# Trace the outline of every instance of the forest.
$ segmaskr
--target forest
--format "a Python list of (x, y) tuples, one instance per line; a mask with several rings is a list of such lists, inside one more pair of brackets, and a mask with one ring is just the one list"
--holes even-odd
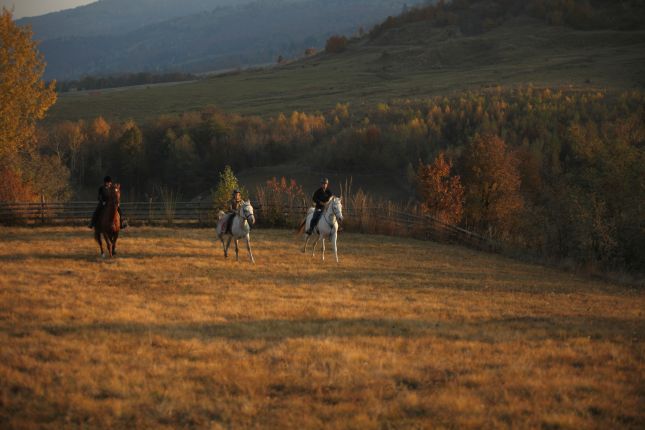
[[(120, 180), (132, 200), (150, 195), (162, 187), (180, 192), (187, 199), (215, 188), (219, 172), (229, 165), (234, 171), (293, 162), (333, 171), (359, 172), (380, 171), (396, 174), (410, 183), (410, 200), (421, 204), (429, 215), (510, 243), (518, 244), (554, 258), (608, 267), (643, 271), (645, 262), (641, 251), (645, 245), (644, 215), (645, 189), (645, 92), (632, 91), (619, 94), (563, 88), (557, 89), (525, 87), (517, 88), (491, 88), (448, 96), (381, 103), (359, 111), (344, 103), (324, 113), (294, 112), (267, 118), (226, 113), (214, 107), (179, 115), (165, 115), (140, 125), (134, 121), (109, 122), (100, 117), (90, 121), (67, 121), (37, 129), (38, 154), (59, 170), (56, 190), (50, 182), (49, 199), (71, 198), (77, 190), (92, 189), (107, 171)], [(29, 191), (13, 198), (29, 198)]]

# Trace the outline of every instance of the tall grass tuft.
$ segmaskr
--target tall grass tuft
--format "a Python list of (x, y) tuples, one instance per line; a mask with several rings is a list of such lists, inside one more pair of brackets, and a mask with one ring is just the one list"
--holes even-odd
[(180, 198), (180, 194), (178, 192), (166, 187), (161, 186), (158, 191), (162, 201), (164, 217), (168, 225), (172, 225), (174, 222), (177, 204)]

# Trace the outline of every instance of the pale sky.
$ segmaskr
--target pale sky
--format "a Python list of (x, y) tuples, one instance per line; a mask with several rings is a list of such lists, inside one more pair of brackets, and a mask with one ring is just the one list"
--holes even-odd
[(83, 5), (93, 2), (97, 0), (0, 0), (0, 8), (3, 6), (10, 10), (13, 8), (13, 15), (14, 19), (17, 19), (28, 16), (35, 16)]

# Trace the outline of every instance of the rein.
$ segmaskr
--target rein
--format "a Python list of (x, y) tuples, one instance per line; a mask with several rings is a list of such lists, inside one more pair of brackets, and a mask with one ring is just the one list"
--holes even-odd
[(244, 206), (241, 206), (237, 213), (235, 214), (238, 216), (244, 221), (246, 221), (250, 226), (249, 220), (254, 214), (251, 213), (245, 216), (244, 213)]
[(323, 218), (330, 228), (333, 228), (333, 223), (331, 220), (331, 216), (338, 218), (338, 216), (334, 208), (334, 204), (331, 200), (330, 203), (324, 214), (323, 213)]

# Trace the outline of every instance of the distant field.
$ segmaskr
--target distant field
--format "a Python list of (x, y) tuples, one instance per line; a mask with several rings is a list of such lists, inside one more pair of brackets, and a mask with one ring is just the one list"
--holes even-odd
[(507, 428), (644, 428), (645, 295), (640, 291), (448, 245), (378, 236), (340, 234), (340, 265), (302, 255), (291, 231), (256, 230), (253, 237), (257, 265), (224, 259), (211, 230), (178, 230), (158, 228), (131, 228), (121, 236), (118, 259), (100, 261), (89, 230), (69, 228), (0, 228), (0, 428), (9, 428)]
[(275, 68), (222, 75), (192, 83), (63, 94), (49, 113), (49, 121), (97, 117), (143, 120), (163, 114), (175, 114), (214, 105), (229, 111), (247, 114), (268, 115), (294, 111), (319, 111), (331, 108), (340, 102), (350, 102), (358, 111), (362, 105), (400, 98), (411, 98), (456, 92), (471, 88), (478, 89), (492, 85), (574, 86), (620, 90), (645, 86), (645, 32), (595, 31), (576, 31), (563, 27), (550, 27), (531, 20), (517, 20), (477, 37), (454, 36), (446, 29), (432, 30), (421, 24), (406, 26), (372, 43), (361, 41), (354, 43), (347, 52), (334, 56), (324, 55)]

